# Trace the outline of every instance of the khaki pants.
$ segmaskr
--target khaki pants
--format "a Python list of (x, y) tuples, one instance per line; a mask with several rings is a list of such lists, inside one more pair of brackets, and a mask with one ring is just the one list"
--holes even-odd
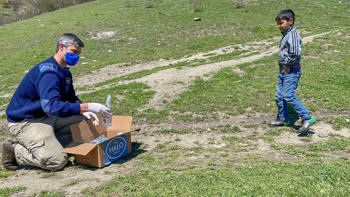
[(67, 154), (62, 152), (63, 148), (70, 144), (72, 141), (72, 136), (69, 127), (69, 125), (82, 121), (85, 117), (81, 115), (64, 118), (54, 117), (52, 116), (29, 120), (25, 120), (17, 123), (13, 123), (9, 124), (9, 131), (18, 139), (19, 143), (15, 147), (15, 152), (17, 163), (20, 165), (27, 165), (34, 166), (48, 170), (54, 171), (62, 169), (68, 162)]

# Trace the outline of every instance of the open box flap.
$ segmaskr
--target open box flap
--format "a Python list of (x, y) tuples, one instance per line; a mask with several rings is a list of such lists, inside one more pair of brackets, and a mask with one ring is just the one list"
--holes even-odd
[(88, 121), (84, 121), (71, 125), (70, 127), (73, 139), (73, 142), (78, 143), (85, 143), (90, 142), (100, 136), (100, 135), (105, 133), (105, 129), (102, 123), (96, 126), (94, 125), (93, 124), (91, 120), (86, 120)]
[(85, 143), (81, 144), (75, 146), (71, 146), (64, 149), (63, 152), (72, 154), (81, 155), (86, 155), (97, 146), (97, 144)]
[(107, 128), (107, 137), (110, 138), (111, 138), (119, 134), (119, 133), (123, 133), (128, 132), (131, 130), (132, 121), (132, 117), (130, 116), (113, 116), (112, 119), (112, 123), (111, 127)]
[(123, 132), (129, 131), (131, 130), (132, 118), (131, 116), (113, 116), (112, 119), (112, 123), (111, 127), (107, 128), (107, 132), (110, 131), (114, 131)]

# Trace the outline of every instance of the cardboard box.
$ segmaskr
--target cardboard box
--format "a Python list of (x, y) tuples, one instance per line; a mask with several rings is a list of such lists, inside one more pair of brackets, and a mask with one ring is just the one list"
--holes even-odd
[(102, 167), (110, 164), (127, 155), (131, 152), (131, 132), (132, 116), (112, 116), (112, 126), (106, 129), (101, 122), (98, 126), (94, 126), (90, 120), (74, 124), (70, 126), (73, 138), (73, 143), (63, 150), (63, 152), (68, 153), (75, 155), (75, 161), (80, 164), (101, 168)]

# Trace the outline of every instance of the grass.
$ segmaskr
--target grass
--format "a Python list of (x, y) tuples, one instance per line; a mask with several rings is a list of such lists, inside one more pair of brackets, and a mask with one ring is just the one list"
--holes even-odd
[(242, 55), (243, 52), (244, 54), (244, 56), (253, 54), (251, 53), (244, 53), (247, 51), (242, 50), (244, 51), (234, 51), (234, 52), (221, 55), (216, 55), (205, 60), (201, 60), (185, 61), (180, 62), (166, 66), (162, 66), (136, 72), (119, 77), (114, 78), (100, 82), (96, 84), (90, 85), (86, 85), (78, 89), (79, 90), (88, 91), (91, 89), (96, 89), (96, 87), (101, 87), (110, 85), (110, 86), (124, 80), (131, 80), (143, 77), (160, 71), (169, 69), (173, 68), (180, 69), (184, 67), (193, 67), (200, 66), (204, 64), (214, 63), (215, 62), (220, 61), (229, 60)]
[(9, 133), (7, 128), (5, 128), (5, 125), (0, 125), (0, 140), (2, 141), (6, 139), (7, 138), (11, 138), (10, 135), (10, 133)]
[(15, 173), (12, 171), (10, 171), (0, 170), (0, 179), (6, 179), (6, 178), (11, 176)]
[(56, 191), (41, 191), (40, 193), (32, 195), (34, 196), (32, 197), (36, 196), (34, 197), (62, 197), (66, 196), (64, 192)]
[(268, 141), (269, 142), (273, 142), (275, 137), (279, 136), (284, 132), (285, 128), (274, 128), (276, 129), (272, 129), (265, 134), (264, 135), (264, 139)]
[(19, 187), (5, 188), (0, 188), (0, 196), (5, 197), (7, 197), (11, 195), (12, 194), (22, 191), (26, 190), (25, 189), (24, 187), (18, 186)]
[[(347, 3), (343, 2), (323, 0), (319, 1), (273, 1), (250, 1), (237, 10), (230, 0), (209, 1), (202, 0), (199, 7), (191, 6), (189, 1), (119, 1), (99, 0), (93, 2), (71, 7), (0, 27), (0, 46), (2, 54), (0, 58), (0, 95), (12, 93), (27, 70), (36, 63), (53, 54), (57, 37), (64, 32), (74, 32), (81, 36), (86, 45), (80, 65), (71, 69), (74, 76), (80, 76), (110, 64), (147, 62), (151, 60), (177, 58), (226, 46), (267, 39), (280, 35), (275, 24), (274, 17), (279, 10), (288, 7), (297, 11), (297, 25), (303, 36), (330, 31), (338, 30), (303, 46), (303, 74), (297, 94), (311, 111), (328, 112), (333, 113), (350, 111), (349, 100), (350, 79), (349, 52), (348, 44), (350, 37), (348, 24), (350, 9)], [(88, 189), (83, 192), (83, 196), (267, 196), (345, 196), (349, 194), (350, 175), (347, 170), (350, 163), (348, 158), (339, 159), (329, 158), (325, 156), (333, 151), (349, 152), (350, 140), (344, 137), (334, 136), (322, 142), (310, 143), (301, 146), (275, 143), (274, 139), (285, 132), (292, 132), (290, 128), (268, 129), (268, 133), (259, 133), (258, 126), (254, 121), (250, 127), (227, 124), (202, 128), (193, 128), (161, 129), (149, 135), (215, 134), (221, 135), (219, 139), (209, 137), (207, 144), (202, 145), (200, 140), (192, 142), (192, 146), (182, 146), (178, 144), (187, 142), (178, 137), (173, 141), (154, 141), (156, 148), (141, 147), (148, 150), (132, 159), (137, 160), (134, 171), (117, 176), (115, 180), (96, 189)], [(197, 122), (220, 118), (223, 114), (231, 116), (254, 113), (276, 113), (274, 98), (277, 73), (276, 55), (254, 62), (237, 66), (244, 74), (237, 73), (231, 68), (225, 68), (214, 74), (207, 80), (198, 77), (190, 88), (161, 111), (151, 109), (139, 111), (150, 100), (154, 93), (147, 84), (135, 83), (114, 86), (78, 96), (83, 100), (104, 103), (107, 95), (112, 94), (112, 113), (120, 115), (132, 115), (137, 122), (153, 124), (172, 122)], [(123, 80), (136, 79), (165, 69), (192, 66), (235, 58), (243, 54), (236, 52), (218, 56), (202, 61), (177, 64), (135, 73), (100, 83), (94, 87), (105, 87)], [(272, 147), (266, 146), (262, 154), (275, 153), (283, 157), (302, 158), (299, 162), (292, 161), (282, 162), (261, 155), (248, 149), (256, 150), (260, 139)], [(340, 115), (328, 120), (336, 129), (349, 128), (348, 117)], [(91, 36), (104, 31), (116, 31), (115, 37), (99, 40), (95, 39)], [(24, 188), (1, 188), (0, 196), (7, 196)], [(42, 191), (39, 196), (64, 196), (64, 193), (53, 191)], [(4, 179), (14, 174), (6, 171), (0, 171), (0, 178)], [(0, 97), (0, 106), (6, 105), (10, 97)], [(202, 22), (194, 22), (193, 17), (202, 17)], [(51, 178), (54, 174), (42, 174), (42, 178)], [(90, 86), (86, 84), (82, 89), (89, 90)], [(0, 128), (2, 140), (5, 132)], [(70, 184), (76, 184), (76, 180), (72, 180)]]
[(179, 134), (198, 133), (218, 133), (228, 134), (237, 133), (241, 132), (241, 129), (237, 126), (230, 125), (226, 124), (227, 125), (222, 125), (210, 127), (186, 128), (181, 128), (175, 129), (177, 128), (163, 129), (156, 130), (155, 133), (160, 134)]
[(145, 104), (153, 94), (153, 90), (152, 92), (147, 85), (138, 83), (132, 83), (127, 85), (122, 85), (115, 87), (107, 89), (100, 90), (92, 93), (81, 95), (80, 97), (83, 101), (88, 100), (96, 102), (105, 103), (107, 95), (111, 93), (112, 99), (112, 107), (113, 105), (112, 112), (113, 114), (126, 115), (134, 115), (141, 106), (145, 105)]
[[(153, 8), (145, 8), (146, 0), (131, 1), (128, 7), (121, 1), (100, 0), (43, 14), (34, 18), (17, 22), (0, 27), (0, 46), (2, 50), (2, 55), (0, 59), (0, 65), (7, 65), (0, 68), (0, 74), (1, 94), (12, 93), (26, 71), (33, 65), (53, 54), (57, 38), (64, 32), (75, 32), (85, 41), (86, 47), (83, 52), (84, 59), (80, 62), (88, 64), (78, 66), (72, 70), (74, 75), (82, 75), (106, 65), (124, 62), (148, 61), (158, 59), (176, 58), (202, 51), (206, 51), (223, 46), (242, 43), (249, 41), (270, 38), (277, 35), (274, 20), (277, 11), (288, 6), (298, 11), (298, 26), (306, 32), (323, 32), (331, 29), (344, 28), (348, 19), (348, 8), (346, 3), (335, 3), (324, 0), (311, 2), (307, 1), (300, 1), (296, 2), (286, 1), (276, 2), (272, 0), (257, 4), (249, 3), (242, 8), (236, 10), (230, 1), (224, 0), (219, 1), (201, 0), (201, 9), (197, 12), (192, 11), (188, 1), (155, 1)], [(103, 31), (116, 31), (116, 37), (100, 40), (94, 39), (90, 36)], [(192, 19), (200, 14), (203, 20), (199, 23), (195, 23)], [(1, 103), (6, 104), (9, 99), (1, 99)], [(310, 6), (304, 6), (306, 2)], [(223, 20), (225, 18), (233, 20)]]
[(233, 168), (220, 168), (215, 170), (205, 169), (193, 169), (191, 168), (178, 171), (170, 169), (166, 169), (159, 171), (143, 171), (130, 175), (120, 176), (110, 183), (101, 187), (96, 190), (85, 190), (83, 194), (87, 196), (173, 196), (271, 196), (346, 196), (350, 191), (348, 185), (350, 182), (350, 175), (348, 172), (349, 160), (346, 159), (329, 162), (319, 163), (301, 163), (267, 162), (237, 166)]
[(350, 117), (348, 116), (339, 116), (337, 117), (331, 118), (329, 121), (332, 125), (333, 128), (337, 130), (340, 130), (344, 128), (350, 128)]
[[(271, 82), (271, 75), (269, 72), (273, 73), (274, 68), (270, 67), (264, 67), (260, 66), (255, 68), (250, 68), (248, 64), (244, 66), (248, 67), (243, 71), (247, 74), (241, 77), (239, 74), (237, 74), (229, 68), (223, 69), (209, 80), (198, 79), (188, 91), (183, 94), (171, 104), (170, 109), (184, 113), (189, 110), (196, 113), (206, 116), (210, 118), (217, 117), (216, 113), (223, 112), (229, 115), (237, 115), (245, 112), (246, 108), (251, 108), (256, 111), (262, 112), (266, 112), (270, 110), (272, 105), (274, 105), (273, 99), (274, 95), (275, 84)], [(253, 64), (263, 64), (267, 65), (268, 59)], [(262, 99), (256, 99), (257, 97)]]
[(56, 173), (54, 172), (44, 172), (40, 174), (40, 178), (50, 178), (56, 176)]
[[(243, 77), (228, 68), (223, 69), (215, 75), (209, 80), (197, 79), (189, 90), (184, 93), (170, 105), (170, 109), (176, 111), (183, 113), (190, 111), (212, 118), (217, 117), (215, 113), (222, 112), (232, 115), (244, 113), (247, 108), (251, 108), (255, 111), (264, 113), (276, 110), (274, 100), (276, 80), (277, 75), (275, 61), (277, 57), (275, 55), (255, 62), (241, 65), (239, 67), (244, 73)], [(346, 44), (350, 41), (350, 33), (341, 30), (340, 32), (328, 35), (321, 39), (316, 39), (314, 42), (306, 44), (304, 48), (305, 56), (302, 61), (303, 75), (299, 83), (299, 89), (297, 94), (311, 111), (327, 111), (350, 110), (348, 103), (350, 85), (350, 78), (346, 73), (350, 72), (349, 62), (350, 60), (348, 54), (349, 50)], [(332, 46), (331, 51), (337, 51), (335, 55), (327, 50), (327, 46)], [(322, 84), (322, 91), (320, 91), (320, 84)]]
[(313, 143), (315, 144), (302, 145), (280, 144), (272, 144), (272, 147), (276, 149), (277, 150), (284, 151), (289, 154), (300, 157), (305, 157), (322, 158), (322, 154), (327, 153), (333, 151), (341, 151), (348, 150), (350, 146), (350, 139), (346, 138), (334, 138), (323, 142)]
[[(140, 71), (129, 74), (124, 76), (118, 77), (108, 80), (95, 84), (94, 84), (92, 88), (101, 87), (113, 84), (123, 80), (131, 80), (135, 79), (152, 74), (153, 73), (172, 68), (180, 68), (190, 64), (191, 63), (181, 62), (179, 63), (167, 66), (152, 68), (154, 69), (144, 70)], [(89, 85), (83, 87), (82, 90), (87, 89), (88, 89)]]

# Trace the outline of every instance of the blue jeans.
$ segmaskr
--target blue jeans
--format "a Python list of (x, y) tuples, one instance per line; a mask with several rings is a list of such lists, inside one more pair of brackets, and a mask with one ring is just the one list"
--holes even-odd
[(288, 110), (288, 105), (295, 111), (302, 120), (307, 120), (311, 117), (309, 112), (299, 99), (295, 94), (295, 92), (298, 86), (298, 82), (301, 76), (301, 70), (299, 69), (297, 70), (291, 71), (290, 73), (280, 72), (278, 75), (278, 80), (276, 94), (276, 98), (275, 98), (278, 109), (278, 117), (283, 121), (289, 121), (291, 117), (289, 117)]

